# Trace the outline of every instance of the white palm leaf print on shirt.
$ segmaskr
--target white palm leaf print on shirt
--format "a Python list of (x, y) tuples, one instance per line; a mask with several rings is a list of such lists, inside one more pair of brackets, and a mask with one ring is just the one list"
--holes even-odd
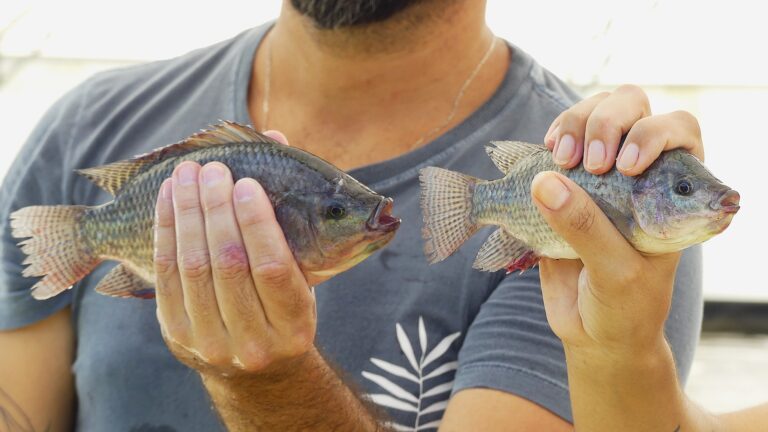
[[(440, 413), (445, 410), (454, 380), (435, 385), (430, 383), (436, 378), (457, 370), (457, 361), (451, 361), (440, 364), (436, 361), (446, 353), (454, 341), (461, 335), (460, 331), (445, 337), (428, 352), (428, 338), (423, 318), (420, 316), (418, 326), (418, 337), (420, 356), (417, 358), (412, 344), (400, 323), (396, 323), (396, 334), (399, 345), (407, 360), (410, 369), (376, 358), (370, 358), (373, 364), (388, 374), (411, 382), (406, 387), (417, 390), (417, 392), (407, 390), (382, 374), (363, 371), (362, 376), (376, 384), (387, 393), (371, 393), (366, 396), (375, 403), (386, 408), (413, 413), (414, 421), (411, 426), (395, 423), (389, 425), (399, 431), (421, 431), (438, 427), (441, 419), (425, 422), (424, 417), (433, 413)], [(437, 367), (429, 367), (433, 364)]]

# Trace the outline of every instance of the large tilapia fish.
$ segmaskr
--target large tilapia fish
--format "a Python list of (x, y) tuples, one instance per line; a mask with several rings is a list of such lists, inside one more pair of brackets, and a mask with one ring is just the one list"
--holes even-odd
[(225, 122), (180, 142), (128, 160), (77, 171), (114, 196), (114, 201), (98, 206), (34, 206), (22, 208), (11, 215), (12, 235), (17, 238), (30, 237), (19, 244), (26, 255), (24, 276), (44, 276), (31, 288), (34, 299), (46, 299), (64, 291), (86, 275), (103, 260), (116, 260), (121, 262), (101, 280), (95, 289), (100, 293), (113, 296), (150, 298), (154, 296), (153, 245), (153, 222), (155, 202), (161, 182), (172, 175), (173, 168), (182, 161), (194, 161), (201, 164), (218, 160), (229, 167), (235, 180), (245, 177), (254, 178), (263, 186), (275, 209), (275, 213), (297, 262), (310, 284), (316, 284), (356, 265), (392, 239), (401, 221), (391, 216), (392, 200), (379, 195), (329, 163), (300, 149), (281, 144), (246, 126)]
[(480, 248), (473, 267), (486, 271), (496, 271), (505, 268), (509, 271), (524, 270), (537, 264), (540, 257), (561, 258), (578, 258), (577, 254), (564, 239), (553, 231), (538, 212), (531, 198), (530, 186), (535, 174), (544, 171), (556, 171), (568, 177), (586, 190), (621, 233), (637, 250), (649, 254), (674, 252), (704, 241), (725, 230), (739, 207), (739, 194), (715, 178), (696, 157), (682, 150), (665, 151), (641, 176), (626, 177), (614, 169), (603, 175), (593, 175), (581, 167), (565, 170), (554, 164), (550, 153), (544, 146), (519, 142), (494, 142), (485, 149), (495, 164), (505, 175), (502, 179), (486, 181), (436, 167), (428, 167), (421, 171), (421, 199), (424, 221), (425, 252), (430, 263), (441, 261), (450, 255), (481, 227), (491, 225), (499, 226)]

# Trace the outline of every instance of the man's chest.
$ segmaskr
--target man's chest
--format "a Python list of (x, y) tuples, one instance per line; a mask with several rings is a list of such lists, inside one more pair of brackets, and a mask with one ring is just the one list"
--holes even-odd
[[(440, 419), (450, 396), (458, 363), (458, 356), (468, 329), (488, 294), (492, 283), (492, 275), (471, 270), (472, 250), (460, 252), (445, 263), (429, 266), (422, 251), (422, 240), (418, 230), (405, 228), (390, 245), (358, 266), (317, 288), (318, 322), (317, 345), (329, 361), (338, 366), (372, 402), (385, 409), (396, 423), (410, 430), (416, 430)], [(476, 245), (469, 245), (468, 249), (476, 250)]]

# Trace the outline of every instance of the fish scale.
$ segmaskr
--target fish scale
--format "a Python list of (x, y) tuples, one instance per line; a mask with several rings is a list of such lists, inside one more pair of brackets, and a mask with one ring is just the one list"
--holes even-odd
[[(613, 204), (618, 209), (626, 209), (630, 211), (621, 213), (622, 218), (631, 218), (631, 207), (627, 202), (632, 186), (632, 179), (624, 176), (614, 169), (603, 175), (593, 175), (580, 166), (574, 169), (563, 169), (553, 163), (549, 152), (542, 152), (539, 156), (527, 158), (514, 165), (510, 171), (503, 178), (485, 183), (480, 183), (476, 186), (473, 198), (475, 219), (484, 224), (501, 226), (514, 237), (526, 244), (532, 249), (539, 251), (544, 255), (553, 250), (568, 251), (566, 257), (575, 258), (576, 254), (564, 240), (549, 228), (542, 216), (533, 205), (529, 186), (537, 173), (545, 171), (552, 171), (560, 173), (573, 180), (592, 196)], [(494, 205), (483, 205), (490, 202)], [(608, 217), (616, 217), (615, 213)]]
[(255, 175), (251, 167), (262, 167), (258, 176), (263, 187), (274, 195), (286, 190), (288, 186), (285, 176), (280, 176), (279, 172), (295, 172), (301, 164), (283, 157), (277, 152), (264, 146), (252, 146), (240, 144), (230, 144), (203, 149), (182, 157), (172, 158), (139, 175), (124, 187), (121, 192), (110, 205), (88, 210), (83, 231), (87, 239), (98, 239), (100, 233), (105, 233), (103, 242), (91, 241), (92, 250), (101, 255), (125, 258), (148, 276), (153, 277), (151, 270), (153, 261), (151, 248), (145, 246), (153, 244), (153, 234), (154, 206), (160, 184), (167, 178), (171, 177), (174, 167), (183, 161), (193, 161), (202, 165), (217, 160), (230, 168), (234, 180)]
[(177, 143), (128, 160), (77, 171), (115, 196), (112, 202), (95, 207), (75, 206), (31, 206), (13, 212), (11, 225), (13, 237), (28, 238), (20, 243), (30, 265), (24, 271), (24, 276), (44, 276), (32, 287), (32, 295), (38, 299), (49, 298), (70, 287), (103, 260), (116, 260), (120, 262), (95, 288), (98, 292), (112, 296), (150, 298), (154, 295), (153, 246), (153, 225), (156, 199), (162, 182), (171, 176), (176, 166), (186, 160), (203, 165), (217, 160), (229, 168), (235, 181), (247, 177), (256, 179), (264, 189), (274, 208), (277, 220), (307, 282), (313, 285), (355, 265), (390, 241), (401, 222), (390, 215), (392, 200), (377, 194), (334, 166), (305, 151), (279, 143), (249, 127), (226, 121)]
[(666, 151), (642, 174), (636, 177), (624, 176), (614, 168), (602, 175), (591, 174), (580, 165), (573, 169), (564, 169), (554, 164), (550, 153), (544, 146), (520, 142), (493, 142), (486, 150), (496, 166), (505, 174), (503, 178), (487, 181), (436, 167), (427, 167), (420, 171), (422, 207), (424, 218), (425, 255), (432, 264), (448, 257), (482, 226), (499, 226), (482, 246), (473, 267), (486, 271), (507, 270), (524, 270), (536, 264), (540, 257), (563, 258), (578, 258), (577, 252), (547, 224), (532, 201), (530, 186), (535, 176), (543, 171), (553, 171), (568, 177), (585, 190), (625, 238), (639, 251), (651, 254), (674, 252), (712, 237), (725, 229), (738, 209), (739, 195), (712, 175), (697, 158), (681, 150)]

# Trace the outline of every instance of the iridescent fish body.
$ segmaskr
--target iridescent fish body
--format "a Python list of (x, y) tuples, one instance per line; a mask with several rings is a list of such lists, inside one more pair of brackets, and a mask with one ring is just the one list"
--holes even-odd
[[(696, 157), (682, 150), (665, 151), (641, 176), (626, 177), (614, 169), (602, 175), (594, 175), (579, 167), (567, 171), (554, 164), (550, 153), (544, 146), (520, 142), (494, 142), (485, 149), (495, 164), (505, 175), (502, 179), (486, 181), (436, 167), (428, 167), (421, 171), (421, 201), (424, 219), (425, 252), (429, 261), (435, 263), (449, 256), (481, 227), (491, 225), (500, 226), (482, 246), (474, 263), (475, 268), (486, 271), (509, 270), (524, 270), (536, 264), (540, 257), (563, 258), (578, 258), (576, 251), (549, 227), (532, 202), (530, 185), (537, 173), (556, 170), (584, 188), (626, 239), (638, 250), (647, 254), (661, 254), (680, 250), (708, 239), (724, 230), (739, 208), (739, 194), (715, 178)], [(591, 216), (586, 213), (576, 223), (589, 224)]]
[(12, 234), (18, 238), (28, 238), (19, 244), (27, 256), (24, 276), (44, 276), (32, 287), (32, 295), (38, 299), (46, 299), (66, 290), (104, 260), (116, 260), (120, 262), (96, 287), (97, 292), (113, 296), (151, 298), (154, 294), (153, 247), (153, 224), (155, 203), (160, 185), (181, 161), (194, 161), (200, 164), (218, 160), (229, 167), (235, 180), (246, 177), (254, 178), (263, 186), (275, 209), (276, 216), (298, 263), (309, 283), (316, 284), (355, 265), (391, 240), (401, 221), (391, 216), (392, 200), (379, 195), (329, 163), (300, 149), (280, 144), (248, 127), (230, 122), (225, 122), (179, 142), (129, 160), (77, 171), (114, 196), (114, 200), (101, 206), (34, 206), (22, 208), (11, 215)]

